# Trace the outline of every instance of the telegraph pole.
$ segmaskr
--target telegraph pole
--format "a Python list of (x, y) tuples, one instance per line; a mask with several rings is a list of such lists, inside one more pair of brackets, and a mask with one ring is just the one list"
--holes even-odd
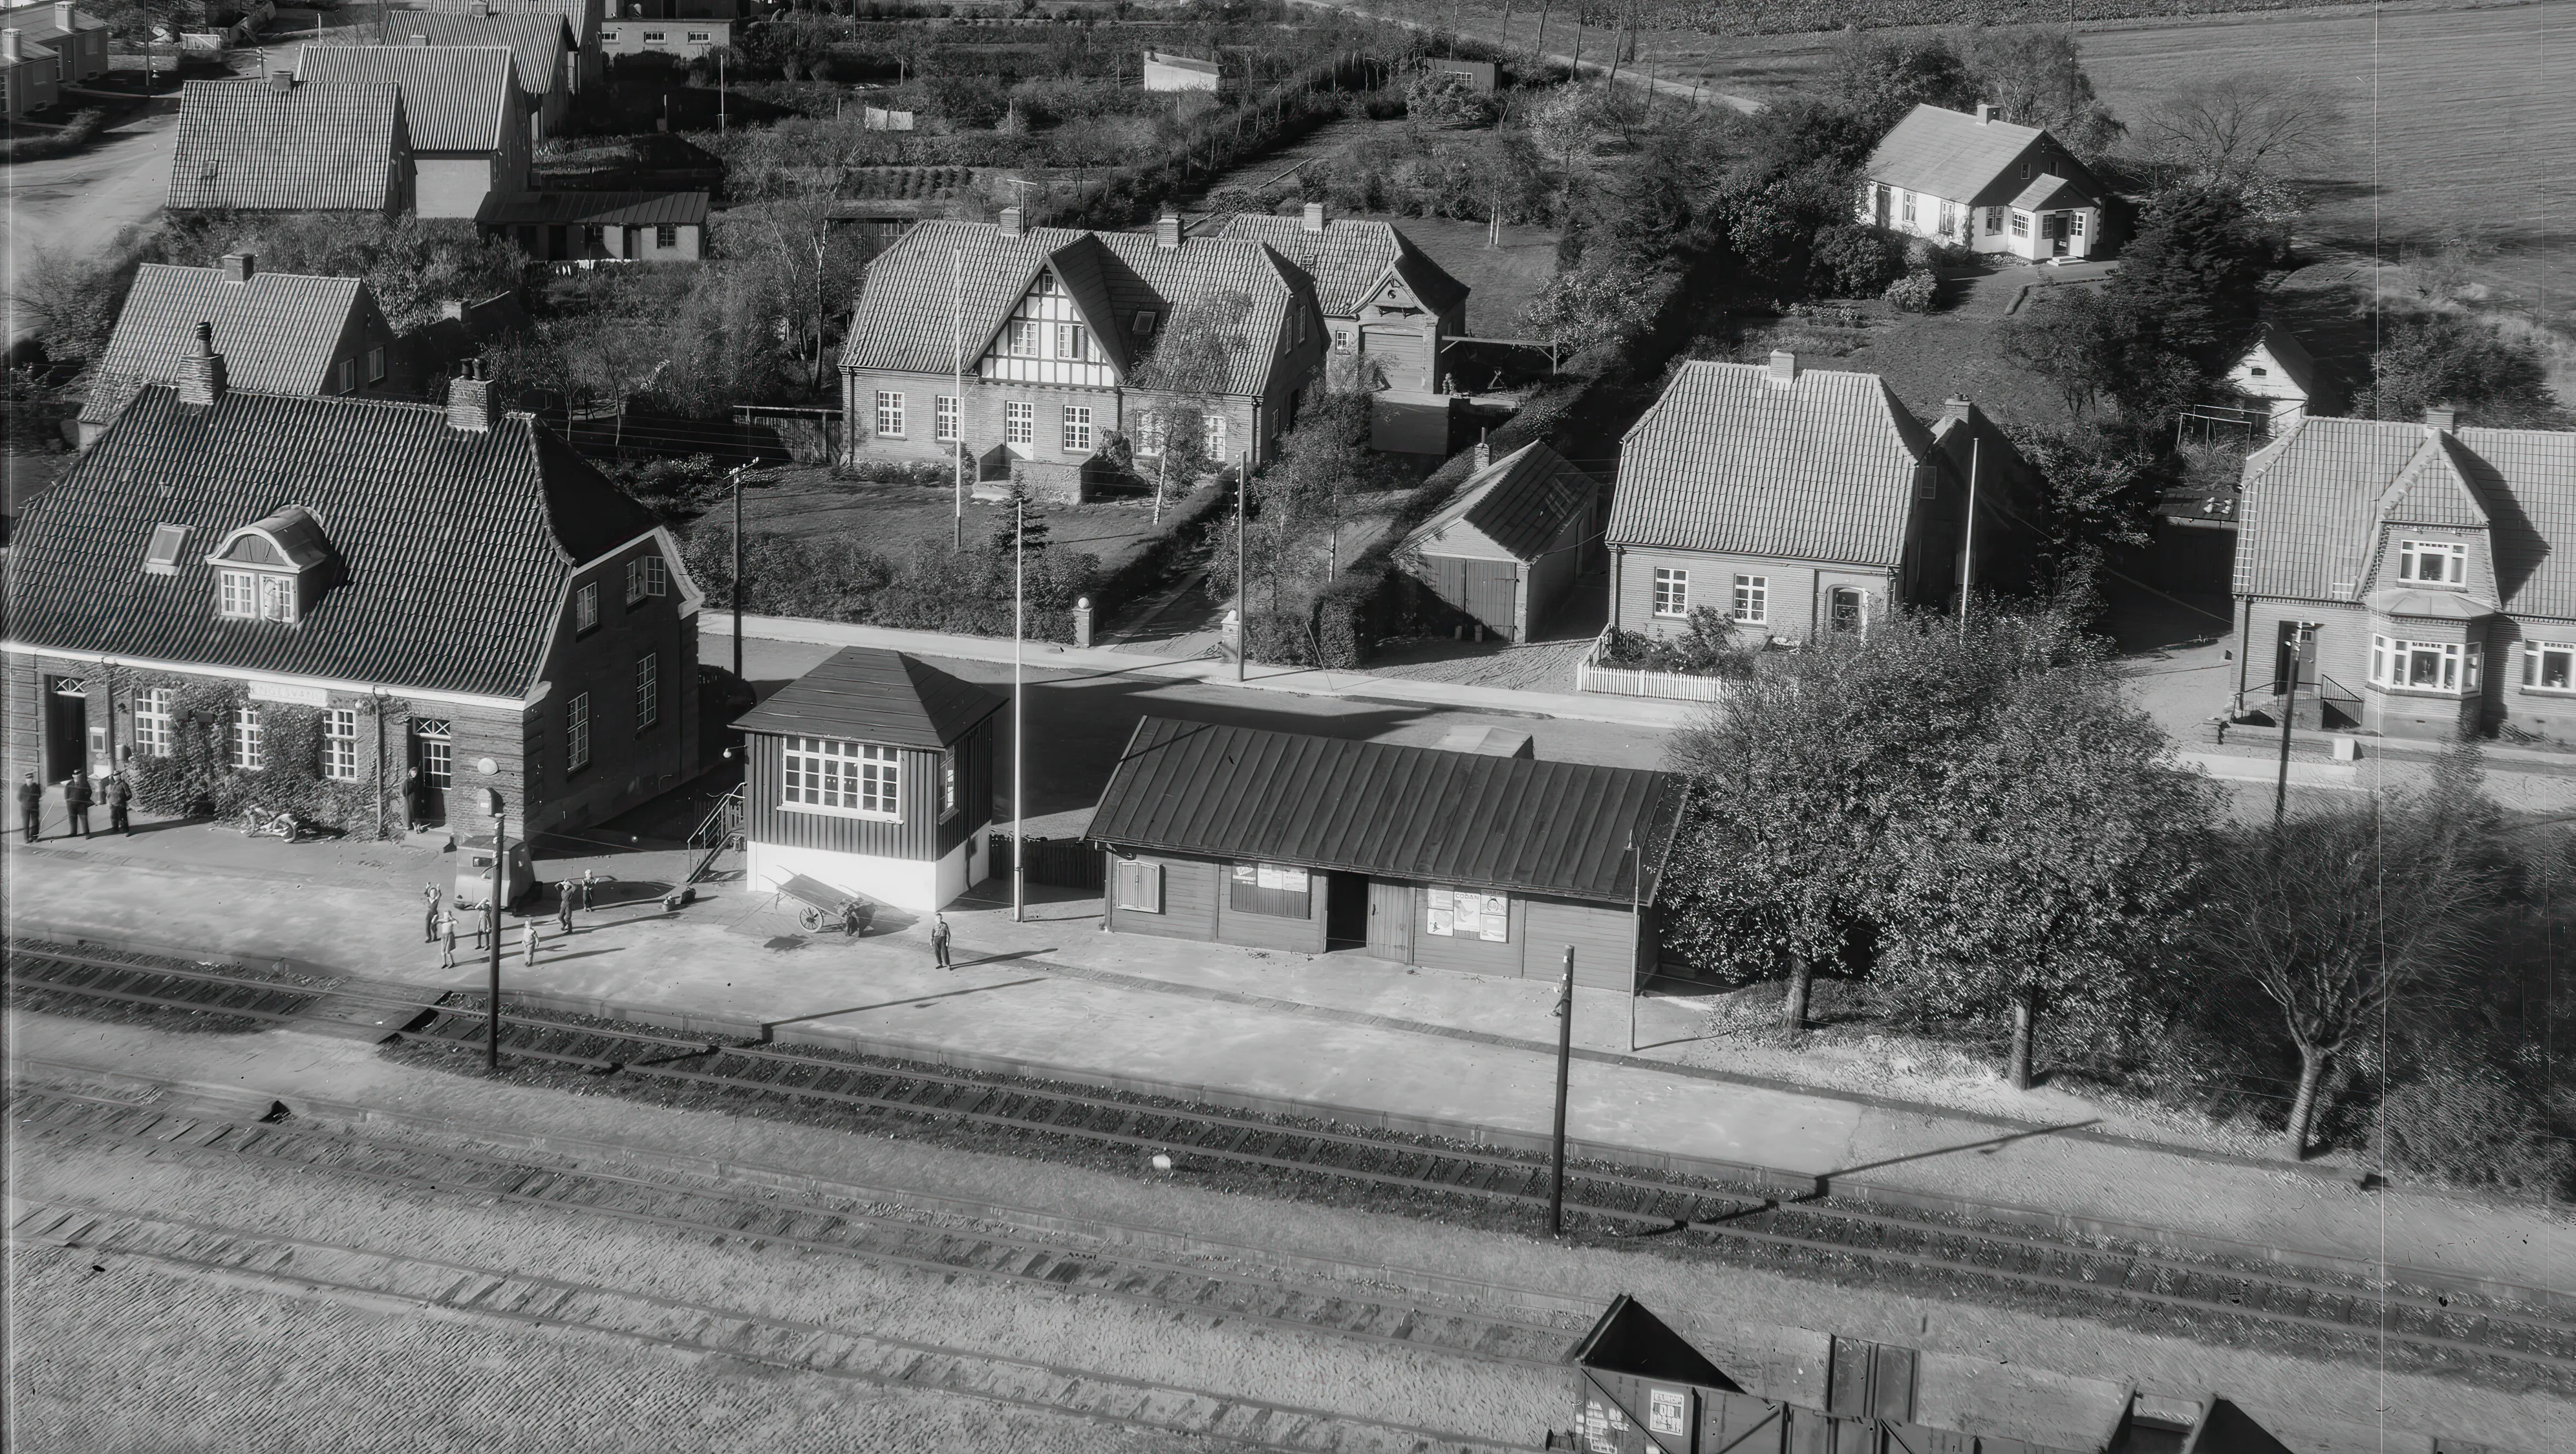
[(1971, 429), (1971, 465), (1963, 537), (1959, 613), (1960, 628), (1964, 638), (1969, 614), (1969, 597), (1973, 581), (1974, 541), (1978, 491), (1981, 441)]
[(1012, 701), (1013, 757), (1013, 845), (1012, 884), (1014, 923), (1025, 921), (1024, 827), (1026, 802), (1024, 730), (1025, 685), (1023, 680), (1024, 616), (1025, 492), (1015, 487), (1013, 499), (1015, 531), (1014, 550), (1014, 668)]
[[(967, 492), (965, 474), (962, 333), (962, 249), (952, 249), (952, 369), (956, 400), (954, 436), (950, 442), (954, 456), (953, 549), (963, 552), (963, 513)], [(934, 434), (936, 429), (934, 409)]]
[(487, 1073), (497, 1073), (500, 1067), (500, 1051), (502, 932), (501, 907), (506, 881), (506, 803), (497, 789), (487, 789), (487, 805), (494, 819), (494, 845), (490, 902), (487, 908), (490, 929), (489, 940), (487, 1013)]
[(733, 636), (732, 645), (732, 670), (738, 680), (743, 674), (743, 644), (742, 515), (741, 476), (746, 465), (732, 471), (731, 595)]
[(2289, 676), (2284, 698), (2280, 731), (2275, 811), (2276, 832), (2285, 822), (2287, 777), (2290, 763), (2296, 691), (2313, 647), (2301, 623), (2291, 656)]
[(1571, 1016), (1574, 994), (1574, 947), (1569, 944), (1564, 951), (1565, 976), (1556, 1012), (1560, 1020), (1551, 1165), (1550, 1210), (1551, 1237), (1563, 1237), (1563, 1203), (1566, 1155), (1566, 1124), (1571, 1042)]
[(1245, 682), (1249, 639), (1249, 601), (1247, 563), (1248, 495), (1251, 456), (1246, 452), (1238, 480), (1237, 584), (1237, 682)]

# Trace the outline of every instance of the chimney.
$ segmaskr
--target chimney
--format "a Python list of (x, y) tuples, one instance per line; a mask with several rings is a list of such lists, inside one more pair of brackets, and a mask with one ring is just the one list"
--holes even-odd
[(2423, 422), (2427, 427), (2442, 433), (2450, 433), (2456, 428), (2458, 411), (2455, 407), (2446, 405), (2432, 405), (2424, 409)]
[(181, 403), (210, 407), (218, 402), (226, 391), (226, 371), (224, 357), (212, 349), (210, 322), (200, 321), (196, 327), (194, 352), (184, 359), (177, 384)]
[(448, 299), (440, 303), (440, 316), (442, 320), (462, 321), (465, 313), (464, 305), (460, 300)]
[(462, 432), (485, 433), (490, 429), (490, 382), (481, 376), (482, 366), (478, 359), (469, 372), (451, 380), (447, 408), (447, 422), (450, 428)]
[(1995, 119), (1995, 108), (1991, 103), (1979, 102), (1975, 108), (1975, 113), (1978, 123), (1982, 125), (1989, 124)]
[(54, 28), (68, 36), (72, 35), (76, 29), (75, 20), (76, 9), (71, 0), (57, 0), (53, 7), (54, 17)]
[(222, 269), (224, 280), (230, 283), (246, 283), (255, 274), (256, 266), (255, 254), (245, 252), (233, 252), (222, 256)]
[(1003, 208), (999, 214), (999, 225), (1001, 234), (1005, 237), (1014, 238), (1022, 237), (1025, 233), (1023, 209), (1014, 206)]
[(408, 44), (417, 47), (427, 47), (428, 39), (423, 33), (411, 33), (408, 38)]
[(1490, 466), (1492, 462), (1492, 455), (1488, 438), (1480, 434), (1480, 438), (1474, 448), (1474, 464), (1476, 469), (1481, 470)]
[(1768, 379), (1772, 384), (1785, 385), (1794, 383), (1799, 373), (1798, 359), (1794, 352), (1776, 349), (1770, 356)]
[(294, 73), (291, 69), (280, 68), (272, 72), (270, 78), (270, 89), (274, 92), (282, 94), (291, 92), (296, 83)]
[(20, 31), (15, 28), (0, 29), (0, 61), (15, 63), (21, 58), (20, 41)]
[(1962, 396), (1952, 396), (1944, 400), (1943, 411), (1940, 422), (1946, 423), (1952, 420), (1964, 420), (1968, 418), (1973, 408), (1972, 401)]
[(1305, 203), (1303, 210), (1303, 230), (1310, 234), (1322, 234), (1326, 229), (1326, 209), (1325, 204), (1318, 202)]
[(1176, 250), (1181, 246), (1182, 225), (1180, 217), (1176, 214), (1167, 213), (1157, 218), (1155, 231), (1156, 243), (1159, 250)]

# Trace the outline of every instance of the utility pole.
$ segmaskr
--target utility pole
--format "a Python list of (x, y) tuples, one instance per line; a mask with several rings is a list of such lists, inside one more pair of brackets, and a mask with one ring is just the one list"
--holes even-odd
[(1237, 680), (1239, 684), (1246, 680), (1249, 634), (1249, 600), (1247, 554), (1249, 459), (1248, 452), (1238, 480), (1237, 581)]
[(1971, 465), (1963, 539), (1959, 613), (1960, 630), (1964, 639), (1969, 615), (1969, 600), (1973, 579), (1974, 531), (1977, 511), (1981, 441), (1974, 434), (1972, 425), (1971, 442)]
[[(1628, 835), (1627, 852), (1631, 867), (1632, 885), (1631, 911), (1632, 945), (1637, 943), (1639, 931), (1642, 865), (1633, 831)], [(1635, 962), (1641, 956), (1632, 951), (1633, 988), (1630, 1000), (1630, 1021), (1629, 1052), (1633, 1055), (1637, 1049), (1637, 1005), (1648, 977), (1647, 971)]]
[(732, 650), (734, 675), (739, 679), (743, 674), (743, 629), (744, 597), (742, 555), (743, 536), (741, 482), (743, 473), (759, 464), (756, 456), (752, 461), (735, 469), (730, 475), (732, 487), (731, 594), (733, 637)]
[(726, 93), (726, 65), (725, 48), (719, 46), (719, 129), (720, 133), (727, 129)]
[(963, 512), (967, 491), (965, 476), (963, 435), (964, 415), (962, 347), (962, 249), (952, 249), (952, 367), (955, 396), (955, 431), (950, 443), (954, 456), (953, 549), (963, 552)]
[(487, 1072), (497, 1073), (500, 1067), (501, 978), (502, 949), (501, 938), (501, 909), (506, 881), (506, 803), (498, 789), (487, 789), (487, 805), (494, 819), (494, 837), (490, 901), (487, 907), (489, 919), (489, 945), (487, 1011)]
[(2297, 686), (2313, 650), (2306, 623), (2299, 623), (2290, 658), (2288, 680), (2284, 694), (2280, 732), (2275, 811), (2275, 826), (2277, 831), (2285, 822), (2287, 777), (2290, 761)]
[(1023, 677), (1024, 635), (1024, 564), (1025, 542), (1024, 518), (1025, 492), (1015, 488), (1013, 499), (1015, 529), (1014, 552), (1014, 668), (1012, 701), (1013, 723), (1013, 922), (1024, 922), (1025, 908), (1024, 824), (1026, 806), (1024, 712), (1025, 688)]
[(1563, 1237), (1563, 1200), (1565, 1177), (1567, 1104), (1571, 1045), (1571, 1018), (1574, 994), (1574, 947), (1569, 944), (1564, 951), (1565, 975), (1556, 1011), (1560, 1024), (1551, 1161), (1550, 1232), (1552, 1237)]

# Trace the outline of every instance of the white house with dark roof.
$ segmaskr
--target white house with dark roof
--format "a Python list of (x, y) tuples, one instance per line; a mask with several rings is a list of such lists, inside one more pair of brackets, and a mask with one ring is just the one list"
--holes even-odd
[[(2306, 417), (2246, 461), (2237, 513), (2237, 709), (2278, 712), (2293, 670), (2300, 670), (2296, 717), (2303, 723), (2446, 741), (2507, 725), (2564, 743), (2576, 743), (2576, 432), (2459, 427), (2451, 410), (2435, 409), (2421, 423)], [(2304, 669), (2295, 664), (2302, 639), (2312, 647)]]
[(139, 269), (106, 347), (98, 360), (79, 422), (81, 447), (85, 450), (144, 386), (176, 383), (191, 365), (198, 324), (208, 324), (233, 386), (259, 392), (313, 397), (356, 394), (386, 384), (396, 367), (394, 336), (370, 291), (361, 279), (261, 272), (252, 254), (234, 252), (213, 268), (144, 263)]
[(389, 29), (398, 37), (434, 47), (504, 47), (511, 50), (514, 76), (530, 121), (532, 142), (564, 133), (578, 79), (581, 52), (569, 21), (558, 13), (459, 13), (414, 9), (389, 22)]
[(1142, 53), (1142, 88), (1149, 92), (1222, 91), (1224, 84), (1222, 69), (1218, 61), (1149, 49)]
[[(1142, 458), (1156, 458), (1166, 421), (1197, 417), (1208, 455), (1266, 459), (1322, 362), (1324, 332), (1311, 280), (1297, 265), (1261, 242), (1188, 236), (1178, 217), (1165, 217), (1150, 234), (1024, 227), (1015, 207), (994, 224), (933, 220), (917, 225), (870, 263), (841, 361), (848, 459), (944, 460), (962, 442), (984, 478), (1018, 478), (1053, 498), (1082, 498), (1086, 469), (1113, 433), (1126, 436)], [(1240, 298), (1239, 347), (1202, 396), (1137, 390), (1129, 383), (1178, 309), (1230, 294)], [(964, 392), (954, 382), (962, 360)]]
[(199, 812), (246, 800), (371, 835), (417, 821), (488, 834), (485, 790), (501, 793), (514, 834), (573, 828), (615, 817), (697, 771), (697, 596), (669, 531), (530, 415), (493, 410), (486, 380), (456, 379), (446, 405), (257, 393), (237, 387), (204, 329), (177, 383), (147, 385), (62, 477), (23, 511), (12, 538), (5, 662), (7, 772), (38, 771), (49, 784), (104, 762), (132, 773), (145, 809)]
[(1397, 227), (1382, 221), (1328, 217), (1324, 204), (1308, 203), (1297, 218), (1242, 212), (1228, 219), (1217, 237), (1265, 244), (1294, 261), (1313, 278), (1335, 356), (1361, 355), (1376, 363), (1392, 389), (1445, 393), (1441, 359), (1447, 340), (1466, 332), (1465, 306), (1470, 290), (1415, 246)]
[(2228, 374), (2223, 383), (2230, 392), (2268, 415), (2265, 433), (2276, 434), (2312, 413), (2331, 413), (2333, 401), (2328, 397), (2314, 359), (2296, 336), (2275, 322), (2266, 321), (2260, 336)]
[(408, 123), (416, 176), (414, 210), (422, 217), (475, 217), (488, 196), (526, 192), (531, 143), (525, 99), (517, 82), (511, 49), (501, 46), (450, 47), (419, 44), (380, 46), (305, 46), (296, 72), (301, 82), (324, 84), (393, 84), (400, 89)]
[(172, 210), (268, 211), (401, 213), (413, 207), (415, 182), (411, 138), (400, 85), (377, 81), (308, 83), (282, 68), (261, 79), (186, 82), (182, 93), (165, 206)]
[(1859, 220), (1900, 232), (1985, 252), (2008, 254), (2038, 261), (2083, 259), (2103, 248), (2103, 204), (2110, 191), (2054, 137), (2042, 128), (2010, 124), (1981, 102), (1973, 115), (1919, 103), (1882, 139), (1863, 168)]
[(1968, 401), (1952, 399), (1936, 424), (1927, 428), (1875, 374), (1802, 368), (1794, 353), (1775, 352), (1768, 364), (1689, 361), (1623, 440), (1619, 477), (1605, 533), (1612, 564), (1611, 626), (1662, 636), (1682, 631), (1696, 611), (1710, 608), (1752, 638), (1796, 641), (1829, 630), (1861, 630), (1893, 606), (1941, 605), (1954, 600), (1963, 580), (1978, 590), (2007, 590), (2024, 583), (2036, 481), (2006, 435)]
[(1599, 482), (1543, 443), (1531, 443), (1497, 460), (1479, 443), (1476, 469), (1449, 502), (1401, 540), (1393, 558), (1439, 597), (1502, 640), (1527, 641), (1544, 631), (1600, 545), (1602, 492)]

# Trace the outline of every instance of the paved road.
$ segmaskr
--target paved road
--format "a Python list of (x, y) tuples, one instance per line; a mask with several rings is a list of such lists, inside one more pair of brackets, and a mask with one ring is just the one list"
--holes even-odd
[[(21, 270), (37, 250), (66, 256), (102, 253), (121, 228), (149, 217), (164, 198), (175, 139), (175, 114), (141, 116), (108, 136), (102, 144), (70, 157), (15, 164), (0, 169), (0, 292), (13, 299), (19, 295)], [(33, 331), (13, 307), (10, 314), (11, 342)]]

